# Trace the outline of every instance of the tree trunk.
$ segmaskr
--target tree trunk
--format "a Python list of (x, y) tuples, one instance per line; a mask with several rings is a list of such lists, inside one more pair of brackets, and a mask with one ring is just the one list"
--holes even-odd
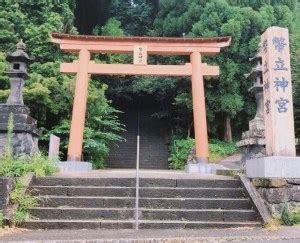
[(232, 142), (232, 135), (231, 124), (231, 120), (229, 116), (227, 114), (225, 118), (225, 122), (224, 127), (225, 125), (224, 134), (224, 140), (228, 142)]

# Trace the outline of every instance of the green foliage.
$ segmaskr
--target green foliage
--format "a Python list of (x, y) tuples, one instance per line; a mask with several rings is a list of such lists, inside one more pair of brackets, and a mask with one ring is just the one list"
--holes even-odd
[(122, 36), (124, 35), (123, 31), (121, 27), (121, 22), (114, 18), (110, 18), (103, 27), (99, 26), (98, 26), (94, 28), (93, 33), (95, 35), (113, 36)]
[(292, 74), (293, 82), (294, 88), (293, 86), (294, 96), (294, 109), (295, 125), (296, 137), (300, 137), (300, 3), (298, 3), (297, 11), (295, 11), (295, 31), (291, 36), (291, 54)]
[(215, 139), (211, 139), (209, 143), (209, 158), (210, 162), (218, 162), (227, 156), (231, 155), (237, 152), (238, 150), (234, 142), (226, 142)]
[[(170, 151), (169, 165), (170, 169), (183, 169), (187, 161), (189, 154), (191, 150), (194, 146), (195, 144), (195, 140), (191, 138), (186, 138), (188, 139), (174, 139), (171, 144)], [(209, 161), (212, 163), (218, 162), (227, 156), (231, 155), (237, 152), (237, 148), (235, 144), (236, 143), (232, 143), (220, 141), (216, 139), (211, 139), (209, 143)]]
[(113, 2), (111, 11), (113, 16), (122, 23), (122, 26), (126, 35), (142, 36), (147, 34), (149, 30), (151, 30), (153, 23), (155, 7), (157, 0), (153, 1), (141, 0), (134, 0), (134, 2), (132, 5), (130, 0), (114, 0)]
[(24, 210), (17, 209), (13, 217), (13, 224), (17, 226), (20, 225), (29, 218), (29, 214), (28, 211), (24, 211)]
[(57, 170), (57, 168), (54, 162), (49, 160), (48, 158), (40, 153), (35, 153), (32, 157), (25, 156), (17, 158), (13, 158), (5, 176), (20, 177), (27, 174), (27, 173), (32, 172), (37, 176), (48, 176), (54, 174)]
[[(26, 85), (23, 92), (24, 100), (25, 104), (29, 106), (33, 117), (38, 120), (39, 127), (42, 132), (42, 138), (40, 141), (40, 145), (45, 151), (48, 146), (49, 138), (50, 134), (62, 135), (61, 139), (62, 147), (62, 157), (66, 158), (66, 145), (68, 141), (69, 133), (69, 123), (71, 115), (75, 82), (74, 76), (62, 75), (59, 70), (59, 64), (63, 61), (72, 61), (76, 55), (63, 54), (56, 46), (49, 42), (49, 32), (56, 32), (72, 34), (77, 33), (73, 24), (75, 4), (73, 0), (65, 0), (59, 1), (53, 0), (47, 1), (43, 0), (38, 2), (33, 3), (24, 1), (12, 4), (2, 1), (0, 4), (0, 84), (0, 101), (5, 101), (8, 95), (8, 83), (7, 76), (4, 72), (8, 68), (4, 53), (15, 50), (15, 45), (21, 37), (27, 45), (27, 51), (30, 55), (35, 57), (35, 61), (29, 68), (29, 77), (26, 81)], [(88, 112), (96, 115), (95, 119), (89, 114), (85, 131), (84, 147), (85, 147), (84, 159), (93, 161), (97, 167), (103, 167), (105, 157), (108, 153), (108, 143), (112, 141), (116, 141), (121, 138), (113, 134), (123, 128), (116, 117), (117, 111), (111, 105), (110, 101), (105, 98), (104, 92), (106, 89), (101, 80), (91, 80), (88, 107)], [(120, 27), (121, 23), (115, 19), (110, 19), (105, 26), (100, 26), (99, 31), (105, 35), (122, 35), (123, 31)], [(37, 164), (30, 163), (25, 169), (21, 166), (22, 160), (14, 162), (14, 173), (19, 174), (34, 168)], [(123, 62), (123, 57), (110, 57), (109, 61), (113, 62), (117, 60)], [(35, 173), (42, 174), (47, 174), (48, 172), (41, 169)], [(44, 159), (38, 154), (39, 160), (44, 161)], [(46, 163), (40, 163), (47, 167)]]
[(18, 207), (14, 214), (13, 218), (13, 222), (15, 225), (19, 225), (23, 222), (29, 218), (28, 208), (36, 207), (38, 204), (37, 198), (26, 194), (26, 188), (22, 180), (22, 178), (18, 178), (14, 189), (10, 194), (10, 199), (13, 204), (18, 205)]
[(194, 145), (194, 139), (189, 138), (187, 139), (174, 139), (172, 142), (170, 151), (169, 166), (170, 169), (180, 170), (183, 169), (187, 161), (188, 156), (190, 151)]
[(287, 225), (290, 226), (294, 224), (294, 221), (291, 215), (289, 210), (289, 206), (287, 202), (285, 202), (282, 209), (281, 216), (280, 218), (283, 225)]
[[(246, 1), (214, 0), (210, 1), (194, 0), (174, 1), (176, 0), (162, 0), (160, 3), (160, 9), (155, 20), (154, 28), (151, 33), (156, 36), (181, 36), (204, 37), (227, 36), (232, 36), (232, 42), (230, 46), (226, 48), (215, 58), (204, 58), (204, 61), (210, 64), (216, 64), (220, 66), (221, 73), (217, 80), (206, 80), (205, 87), (208, 124), (211, 137), (215, 137), (222, 138), (220, 131), (225, 129), (225, 118), (230, 117), (233, 121), (233, 130), (235, 136), (240, 136), (241, 132), (247, 129), (245, 125), (254, 114), (254, 99), (248, 92), (248, 88), (252, 85), (252, 80), (246, 80), (243, 75), (250, 72), (251, 67), (248, 59), (253, 56), (257, 50), (257, 46), (260, 40), (260, 34), (266, 30), (269, 26), (275, 25), (287, 27), (292, 31), (294, 30), (293, 17), (293, 13), (295, 9), (295, 1), (260, 1), (252, 0)], [(181, 109), (186, 101), (187, 108), (191, 102), (191, 96), (184, 95), (184, 97), (189, 97), (189, 99), (182, 99), (182, 94), (190, 93), (190, 82), (180, 79), (173, 88), (173, 83), (166, 82), (161, 78), (155, 78), (152, 83), (154, 87), (156, 82), (165, 83), (166, 89), (163, 90), (164, 94), (160, 95), (161, 99), (161, 103), (172, 105), (162, 107), (164, 113), (168, 113), (168, 118), (173, 120), (173, 124), (185, 129), (189, 130), (192, 119), (192, 111), (189, 109)], [(163, 58), (174, 64), (179, 61), (187, 61), (177, 57), (172, 59)], [(172, 127), (176, 133), (183, 133), (175, 127)], [(148, 86), (152, 87), (150, 82)]]
[(298, 225), (300, 225), (300, 210), (299, 209), (291, 212), (291, 216), (293, 220), (294, 223)]

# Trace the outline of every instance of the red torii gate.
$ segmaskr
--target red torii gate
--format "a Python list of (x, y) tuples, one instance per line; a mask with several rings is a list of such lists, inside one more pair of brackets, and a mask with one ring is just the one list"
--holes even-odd
[[(60, 69), (62, 73), (73, 73), (77, 74), (74, 100), (68, 151), (68, 161), (81, 161), (84, 128), (87, 98), (88, 94), (88, 80), (89, 74), (124, 75), (145, 75), (168, 76), (191, 76), (192, 84), (193, 110), (196, 150), (196, 157), (198, 162), (208, 162), (208, 144), (204, 89), (203, 76), (219, 76), (219, 66), (209, 66), (201, 61), (202, 55), (215, 55), (220, 52), (221, 48), (229, 46), (231, 37), (202, 38), (180, 38), (158, 37), (118, 37), (98, 36), (72, 35), (56, 33), (52, 33), (50, 36), (53, 43), (59, 44), (61, 50), (68, 52), (79, 52), (79, 59), (70, 63), (62, 63)], [(91, 53), (133, 54), (134, 58), (134, 64), (98, 64), (90, 60)], [(147, 57), (149, 54), (172, 55), (186, 55), (190, 56), (190, 62), (183, 65), (147, 65)]]

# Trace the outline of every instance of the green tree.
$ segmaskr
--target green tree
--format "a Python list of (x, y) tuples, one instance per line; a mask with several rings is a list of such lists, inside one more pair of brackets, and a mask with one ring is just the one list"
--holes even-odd
[[(71, 110), (75, 85), (75, 77), (61, 74), (59, 70), (59, 64), (63, 61), (72, 61), (76, 56), (63, 54), (59, 49), (49, 41), (49, 33), (56, 32), (76, 34), (78, 30), (73, 26), (74, 18), (75, 1), (71, 0), (64, 0), (60, 1), (52, 0), (42, 0), (37, 2), (27, 1), (21, 1), (13, 4), (9, 1), (2, 1), (0, 4), (0, 26), (4, 31), (0, 31), (0, 73), (1, 87), (0, 98), (3, 103), (7, 99), (9, 85), (7, 77), (5, 73), (7, 66), (4, 53), (15, 50), (15, 45), (22, 37), (27, 46), (27, 52), (31, 55), (35, 57), (35, 61), (29, 68), (29, 76), (24, 89), (24, 103), (30, 107), (32, 116), (38, 120), (38, 125), (42, 133), (41, 145), (48, 146), (47, 141), (49, 134), (54, 133), (61, 136), (62, 140), (62, 144), (67, 144), (69, 129), (69, 123), (71, 116)], [(94, 118), (89, 117), (87, 120), (84, 144), (85, 148), (84, 159), (94, 161), (97, 167), (101, 166), (108, 151), (108, 142), (122, 139), (113, 133), (122, 128), (115, 116), (116, 110), (111, 106), (110, 101), (106, 99), (104, 93), (106, 89), (100, 81), (90, 81), (90, 94), (88, 106), (90, 114), (95, 114)], [(66, 150), (65, 146), (62, 151), (65, 158)]]

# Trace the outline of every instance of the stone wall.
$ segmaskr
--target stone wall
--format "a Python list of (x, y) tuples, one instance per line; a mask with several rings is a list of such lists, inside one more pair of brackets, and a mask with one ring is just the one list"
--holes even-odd
[(15, 180), (14, 178), (4, 177), (0, 177), (0, 210), (2, 210), (6, 208), (8, 206), (9, 202), (9, 194), (13, 189), (15, 185)]
[[(15, 133), (14, 132), (12, 141), (13, 153), (15, 155), (19, 155), (24, 154), (31, 155), (38, 151), (38, 138), (32, 134), (28, 133)], [(5, 148), (7, 144), (7, 134), (1, 133), (0, 134), (0, 153), (4, 152)]]
[(252, 183), (257, 189), (257, 190), (265, 201), (268, 208), (272, 214), (277, 216), (280, 215), (283, 206), (286, 201), (289, 205), (289, 209), (292, 211), (300, 208), (300, 181), (293, 180), (275, 179), (252, 179)]

